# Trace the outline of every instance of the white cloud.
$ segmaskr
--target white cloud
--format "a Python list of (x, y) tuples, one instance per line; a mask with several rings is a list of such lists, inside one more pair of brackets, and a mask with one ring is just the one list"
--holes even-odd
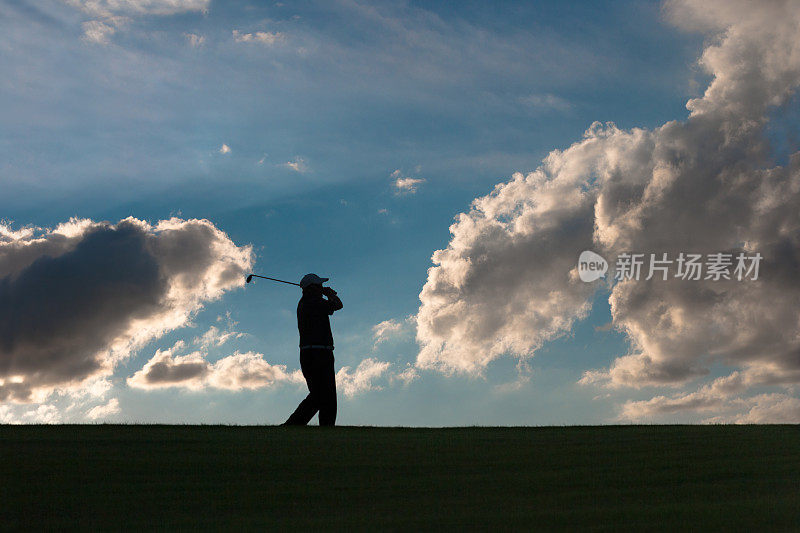
[(118, 398), (112, 398), (105, 404), (95, 406), (86, 413), (87, 418), (94, 420), (103, 419), (116, 414), (120, 413), (120, 408)]
[(206, 12), (211, 0), (65, 0), (71, 5), (93, 16), (102, 17), (108, 17), (116, 15), (159, 15), (164, 16), (190, 12)]
[(380, 322), (372, 327), (374, 340), (376, 344), (384, 341), (400, 333), (403, 327), (403, 323), (394, 319), (390, 319)]
[(258, 43), (270, 45), (283, 41), (285, 38), (285, 34), (278, 32), (264, 32), (242, 33), (237, 30), (233, 30), (232, 34), (235, 42), (246, 43)]
[(391, 364), (387, 362), (383, 362), (372, 358), (368, 358), (361, 361), (357, 367), (352, 371), (349, 366), (342, 367), (336, 374), (336, 378), (337, 386), (347, 397), (351, 397), (361, 393), (373, 390), (380, 390), (382, 387), (376, 385), (372, 382), (383, 375), (389, 368)]
[(415, 326), (415, 317), (411, 315), (402, 320), (392, 319), (385, 320), (373, 326), (372, 327), (373, 338), (375, 347), (385, 342), (405, 337), (412, 333)]
[(304, 173), (308, 171), (308, 167), (304, 159), (300, 157), (296, 157), (293, 161), (290, 161), (283, 164), (283, 166), (289, 169), (299, 173)]
[(54, 405), (46, 404), (41, 404), (34, 408), (22, 408), (19, 406), (0, 404), (0, 423), (7, 424), (56, 424), (62, 422), (62, 417), (60, 412)]
[(494, 387), (494, 390), (499, 393), (508, 393), (520, 390), (529, 383), (533, 372), (528, 362), (521, 358), (517, 363), (516, 368), (517, 378), (509, 382), (499, 384)]
[(229, 330), (223, 331), (215, 326), (211, 326), (203, 335), (195, 338), (193, 342), (200, 345), (201, 347), (206, 348), (213, 346), (221, 346), (229, 340), (235, 338), (242, 338), (246, 334)]
[(287, 373), (285, 365), (272, 365), (266, 362), (262, 354), (252, 352), (238, 353), (224, 358), (211, 365), (207, 378), (207, 382), (211, 387), (230, 390), (252, 389), (265, 387), (284, 382), (300, 384), (305, 383), (302, 373), (298, 370)]
[[(679, 252), (757, 251), (763, 255), (762, 275), (757, 283), (670, 280), (665, 282), (624, 281), (613, 285), (610, 301), (614, 328), (627, 334), (632, 349), (605, 369), (590, 371), (581, 381), (618, 387), (679, 386), (707, 374), (714, 363), (737, 368), (773, 384), (800, 382), (800, 323), (797, 318), (800, 284), (797, 280), (800, 242), (800, 153), (792, 156), (787, 167), (774, 167), (767, 146), (768, 109), (787, 100), (800, 83), (800, 10), (797, 4), (683, 0), (668, 3), (666, 13), (683, 28), (708, 30), (710, 39), (699, 63), (713, 78), (704, 96), (688, 101), (689, 118), (683, 122), (671, 121), (653, 130), (622, 130), (611, 124), (593, 123), (582, 139), (566, 149), (551, 152), (536, 171), (497, 185), (491, 194), (473, 201), (470, 211), (457, 216), (448, 248), (434, 252), (417, 317), (420, 348), (417, 366), (480, 374), (489, 362), (507, 353), (524, 359), (544, 343), (570, 331), (574, 322), (586, 316), (597, 285), (580, 282), (574, 265), (582, 250), (594, 250), (609, 259), (624, 251), (666, 252), (674, 257)], [(717, 400), (704, 393), (688, 398), (655, 397), (651, 405), (670, 410), (680, 403), (701, 406)]]
[(418, 370), (412, 364), (408, 364), (404, 370), (391, 376), (391, 381), (397, 381), (401, 382), (404, 386), (408, 386), (411, 383), (416, 380), (420, 377)]
[(231, 152), (231, 148), (226, 144), (223, 143), (219, 150), (219, 153), (222, 154), (228, 154)]
[[(95, 19), (82, 23), (83, 34), (81, 38), (86, 42), (105, 45), (110, 44), (110, 38), (131, 21), (132, 17), (147, 15), (165, 16), (189, 12), (203, 12), (207, 10), (210, 0), (66, 0), (67, 4), (84, 12)], [(193, 46), (199, 45), (204, 41), (202, 37), (190, 34), (185, 34)]]
[(113, 26), (97, 20), (92, 20), (82, 24), (83, 33), (82, 38), (85, 42), (105, 45), (110, 43), (110, 37), (113, 36), (116, 30)]
[(205, 41), (205, 36), (197, 34), (189, 33), (183, 33), (184, 37), (186, 38), (187, 42), (190, 46), (195, 48), (203, 45)]
[(399, 178), (394, 182), (394, 186), (398, 192), (403, 192), (411, 194), (417, 193), (417, 186), (426, 180), (419, 178), (414, 178), (407, 177), (403, 178)]
[(32, 226), (28, 226), (21, 228), (18, 230), (13, 230), (11, 227), (12, 222), (4, 221), (0, 221), (0, 242), (19, 241), (24, 241), (31, 238), (39, 228)]
[(398, 169), (391, 173), (390, 177), (393, 179), (392, 185), (395, 189), (396, 194), (413, 194), (417, 192), (418, 186), (426, 181), (424, 178), (415, 178), (403, 176), (400, 170)]
[(174, 218), (153, 224), (131, 217), (116, 224), (74, 220), (53, 230), (45, 228), (26, 238), (0, 242), (0, 395), (2, 401), (40, 402), (50, 393), (82, 389), (111, 374), (119, 362), (127, 359), (133, 351), (169, 331), (184, 326), (205, 302), (218, 299), (224, 292), (244, 285), (244, 275), (251, 267), (253, 256), (251, 246), (238, 247), (208, 220), (185, 220)]

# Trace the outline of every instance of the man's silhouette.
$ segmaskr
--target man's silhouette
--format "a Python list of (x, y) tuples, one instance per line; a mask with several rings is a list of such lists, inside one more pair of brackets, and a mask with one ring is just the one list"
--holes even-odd
[(324, 426), (334, 426), (337, 407), (333, 351), (334, 347), (329, 318), (334, 312), (344, 307), (333, 288), (321, 286), (329, 278), (321, 278), (315, 274), (309, 273), (300, 282), (303, 293), (297, 308), (297, 316), (300, 341), (300, 365), (309, 389), (309, 394), (300, 404), (284, 425), (306, 425), (319, 411), (319, 425)]

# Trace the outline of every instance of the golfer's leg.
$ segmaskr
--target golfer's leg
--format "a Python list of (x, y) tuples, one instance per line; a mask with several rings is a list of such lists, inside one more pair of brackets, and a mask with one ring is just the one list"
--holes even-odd
[(316, 391), (316, 383), (317, 379), (315, 368), (314, 359), (301, 351), (300, 359), (302, 372), (306, 380), (309, 389), (309, 393), (305, 399), (300, 403), (294, 412), (285, 423), (287, 425), (307, 425), (319, 409)]
[(318, 409), (316, 400), (313, 396), (313, 393), (309, 393), (305, 399), (300, 403), (296, 409), (285, 423), (287, 425), (307, 425), (316, 413)]
[(319, 421), (321, 426), (334, 426), (337, 412), (337, 402), (333, 353), (329, 352), (324, 358), (320, 358), (319, 373), (317, 377), (319, 394)]

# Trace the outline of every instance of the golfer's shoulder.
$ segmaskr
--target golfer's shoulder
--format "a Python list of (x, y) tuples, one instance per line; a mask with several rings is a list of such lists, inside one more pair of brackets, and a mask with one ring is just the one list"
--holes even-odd
[(303, 296), (298, 303), (298, 312), (303, 313), (314, 313), (321, 310), (325, 310), (327, 307), (327, 303), (323, 298), (319, 297)]

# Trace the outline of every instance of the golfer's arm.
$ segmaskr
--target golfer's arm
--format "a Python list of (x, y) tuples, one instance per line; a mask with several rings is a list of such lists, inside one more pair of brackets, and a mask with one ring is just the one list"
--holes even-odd
[(333, 294), (328, 294), (327, 296), (328, 300), (332, 306), (333, 311), (337, 311), (343, 308), (343, 305), (341, 301), (338, 296), (339, 295)]

